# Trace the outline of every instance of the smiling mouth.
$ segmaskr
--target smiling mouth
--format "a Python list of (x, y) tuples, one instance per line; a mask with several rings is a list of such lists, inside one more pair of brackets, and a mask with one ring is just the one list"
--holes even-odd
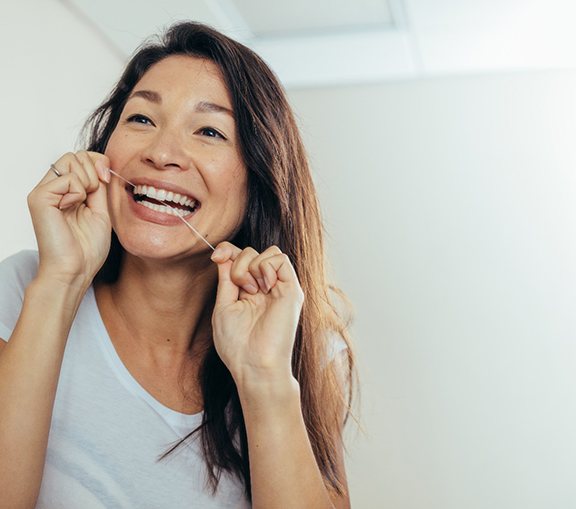
[(139, 204), (155, 211), (181, 217), (185, 217), (190, 215), (197, 211), (200, 207), (200, 202), (190, 196), (180, 194), (146, 185), (127, 186), (127, 190), (131, 192), (134, 200)]

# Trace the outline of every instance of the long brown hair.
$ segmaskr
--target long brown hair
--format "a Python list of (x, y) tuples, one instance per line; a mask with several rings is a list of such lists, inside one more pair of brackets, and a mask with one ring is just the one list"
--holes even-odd
[[(145, 44), (135, 53), (109, 97), (92, 115), (86, 124), (89, 150), (103, 152), (120, 116), (126, 101), (137, 82), (152, 65), (171, 55), (185, 55), (208, 59), (219, 66), (231, 97), (243, 160), (248, 172), (248, 190), (247, 211), (238, 234), (232, 241), (239, 247), (251, 246), (259, 252), (276, 244), (293, 262), (305, 296), (292, 358), (293, 373), (300, 386), (303, 415), (316, 460), (327, 486), (340, 495), (343, 491), (337, 460), (342, 440), (342, 431), (351, 403), (354, 359), (340, 300), (328, 286), (325, 271), (323, 232), (318, 203), (305, 152), (294, 118), (282, 87), (270, 68), (251, 50), (211, 28), (198, 23), (184, 22), (172, 26), (158, 41)], [(242, 478), (247, 495), (251, 497), (247, 438), (237, 390), (229, 372), (212, 347), (203, 361), (200, 377), (204, 408), (202, 424), (162, 456), (166, 455), (199, 431), (211, 486), (215, 491), (223, 470)], [(104, 284), (117, 280), (123, 250), (114, 232), (109, 257), (96, 278)], [(339, 371), (332, 359), (335, 342), (344, 343), (347, 357), (345, 373)], [(347, 389), (343, 391), (342, 373)]]

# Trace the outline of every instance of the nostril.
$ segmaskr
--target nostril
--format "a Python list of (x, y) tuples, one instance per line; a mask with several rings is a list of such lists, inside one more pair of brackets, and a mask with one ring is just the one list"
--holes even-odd
[[(155, 159), (149, 157), (144, 159), (145, 163), (157, 169), (182, 169), (182, 166), (178, 163), (173, 161), (169, 162), (162, 162), (163, 158), (159, 158)], [(166, 161), (170, 161), (170, 158), (166, 157)]]

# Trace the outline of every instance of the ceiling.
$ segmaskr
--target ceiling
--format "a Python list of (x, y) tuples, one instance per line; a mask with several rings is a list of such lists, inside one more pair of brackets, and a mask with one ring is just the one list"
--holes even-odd
[(268, 61), (287, 87), (311, 87), (423, 77), (446, 74), (460, 74), (535, 69), (576, 67), (576, 2), (572, 0), (295, 0), (274, 2), (269, 0), (113, 0), (59, 0), (124, 61), (144, 38), (177, 20), (192, 19), (210, 24), (250, 46)]

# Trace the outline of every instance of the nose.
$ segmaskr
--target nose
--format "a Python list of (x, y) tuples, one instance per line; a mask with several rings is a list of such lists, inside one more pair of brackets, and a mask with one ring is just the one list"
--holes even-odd
[(188, 166), (188, 158), (177, 132), (170, 130), (164, 129), (157, 131), (143, 150), (141, 155), (143, 162), (160, 170), (173, 169), (185, 170)]

